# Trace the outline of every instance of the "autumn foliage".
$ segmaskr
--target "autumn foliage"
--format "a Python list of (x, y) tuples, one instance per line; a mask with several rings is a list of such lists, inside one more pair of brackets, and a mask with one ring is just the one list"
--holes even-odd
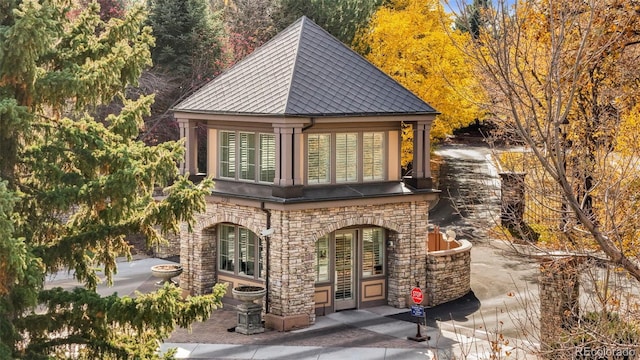
[(453, 22), (437, 0), (405, 0), (393, 1), (376, 12), (367, 31), (361, 34), (364, 43), (367, 47), (367, 59), (442, 113), (436, 120), (431, 133), (433, 138), (443, 138), (455, 129), (465, 126), (482, 117), (481, 111), (477, 104), (484, 96), (473, 73), (473, 68), (464, 58), (464, 54), (456, 44), (463, 44), (471, 40), (469, 34), (451, 30)]

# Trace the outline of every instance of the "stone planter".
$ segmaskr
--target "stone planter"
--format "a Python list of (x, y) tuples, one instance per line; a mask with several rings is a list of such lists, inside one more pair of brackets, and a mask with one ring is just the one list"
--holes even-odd
[(262, 305), (253, 302), (264, 297), (266, 293), (266, 288), (254, 286), (239, 286), (232, 289), (233, 297), (243, 302), (237, 307), (237, 325), (234, 331), (247, 335), (265, 332), (262, 322)]
[(265, 296), (266, 292), (266, 288), (255, 286), (239, 286), (232, 289), (232, 293), (235, 298), (241, 301), (246, 302), (252, 302), (256, 300), (260, 299)]
[(176, 285), (177, 283), (171, 279), (180, 275), (183, 271), (182, 265), (176, 264), (163, 264), (159, 265), (155, 265), (151, 267), (151, 271), (153, 276), (162, 279), (155, 284), (162, 287), (165, 283), (170, 283)]

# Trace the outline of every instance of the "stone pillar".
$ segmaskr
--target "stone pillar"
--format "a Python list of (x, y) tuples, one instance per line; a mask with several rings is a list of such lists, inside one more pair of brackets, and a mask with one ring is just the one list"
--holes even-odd
[[(428, 211), (428, 202), (417, 201), (410, 204), (410, 214), (407, 214), (407, 222), (403, 227), (401, 232), (388, 234), (392, 245), (388, 250), (387, 277), (387, 300), (390, 305), (398, 307), (402, 304), (400, 298), (408, 298), (411, 288), (419, 284), (422, 289), (425, 289), (426, 283), (426, 259), (427, 247), (424, 238), (427, 233)], [(410, 304), (409, 300), (405, 303)]]
[(265, 314), (265, 327), (281, 331), (286, 331), (306, 327), (315, 321), (314, 294), (315, 271), (313, 262), (315, 246), (308, 237), (304, 236), (302, 220), (294, 213), (272, 210), (272, 221), (279, 228), (270, 239), (270, 242), (269, 309), (270, 313)]
[(211, 229), (199, 229), (190, 233), (184, 228), (181, 232), (180, 259), (183, 266), (184, 270), (180, 278), (180, 287), (184, 290), (193, 295), (198, 295), (210, 293), (216, 281), (215, 274), (217, 253), (216, 255), (216, 248), (215, 233), (212, 227)]
[[(579, 277), (580, 271), (579, 266), (583, 259), (568, 255), (561, 258), (543, 257), (541, 260), (539, 278), (540, 316), (540, 337), (541, 349), (543, 353), (553, 351), (553, 344), (560, 339), (560, 335), (565, 329), (573, 326), (579, 315)], [(549, 358), (555, 358), (552, 353)]]
[(526, 173), (518, 172), (508, 172), (504, 173), (500, 173), (501, 181), (501, 225), (510, 228), (514, 227), (519, 228), (523, 223), (523, 218), (525, 206), (525, 179)]

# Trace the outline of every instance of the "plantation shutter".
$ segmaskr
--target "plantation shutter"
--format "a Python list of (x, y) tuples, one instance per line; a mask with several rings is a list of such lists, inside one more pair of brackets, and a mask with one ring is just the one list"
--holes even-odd
[(236, 174), (236, 136), (235, 132), (222, 131), (220, 137), (221, 135), (220, 144), (220, 173), (221, 177), (231, 178), (235, 178)]
[(240, 172), (239, 174), (239, 178), (245, 180), (255, 180), (255, 162), (256, 158), (255, 139), (255, 134), (251, 133), (240, 133), (240, 147), (239, 151), (240, 153), (239, 168)]
[(338, 133), (336, 136), (336, 182), (356, 182), (358, 173), (358, 163), (357, 159), (358, 155), (358, 133)]
[(384, 158), (384, 132), (365, 132), (363, 135), (363, 181), (369, 181), (384, 180), (385, 169)]
[(310, 184), (315, 184), (330, 183), (330, 176), (331, 154), (330, 147), (331, 143), (329, 134), (308, 134), (307, 149), (308, 153), (307, 162), (307, 182)]
[(264, 182), (273, 182), (275, 177), (275, 134), (260, 134), (260, 177), (259, 181)]

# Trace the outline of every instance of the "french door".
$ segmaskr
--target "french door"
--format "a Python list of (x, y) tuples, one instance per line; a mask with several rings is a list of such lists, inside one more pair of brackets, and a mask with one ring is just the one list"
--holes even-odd
[(335, 268), (334, 295), (335, 311), (356, 308), (357, 300), (357, 296), (356, 275), (357, 271), (356, 264), (356, 235), (355, 230), (350, 230), (346, 231), (337, 231), (335, 234)]

